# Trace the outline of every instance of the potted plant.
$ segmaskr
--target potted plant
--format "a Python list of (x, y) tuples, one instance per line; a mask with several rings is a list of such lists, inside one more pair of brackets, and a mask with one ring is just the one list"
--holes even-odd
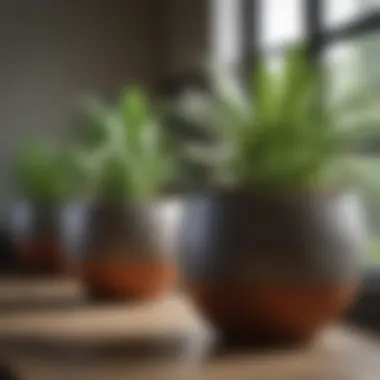
[(74, 211), (65, 224), (65, 234), (78, 275), (85, 284), (89, 294), (97, 298), (132, 299), (150, 298), (165, 294), (172, 289), (176, 276), (176, 264), (172, 254), (173, 249), (171, 237), (174, 236), (175, 221), (179, 214), (179, 203), (174, 200), (163, 200), (162, 194), (168, 181), (173, 161), (165, 147), (164, 137), (160, 128), (160, 121), (151, 105), (147, 95), (140, 88), (127, 88), (123, 93), (116, 107), (108, 106), (100, 102), (91, 102), (90, 113), (91, 118), (96, 121), (104, 133), (102, 139), (92, 148), (82, 143), (77, 144), (77, 160), (88, 180), (88, 202), (73, 206)]
[(196, 119), (201, 120), (212, 141), (207, 144), (188, 145), (186, 151), (191, 158), (208, 168), (208, 179), (203, 190), (188, 197), (184, 213), (184, 223), (180, 248), (186, 287), (200, 309), (229, 338), (275, 337), (299, 341), (310, 338), (322, 326), (335, 317), (348, 305), (359, 283), (362, 236), (361, 213), (355, 191), (349, 186), (354, 167), (355, 144), (367, 136), (364, 129), (358, 130), (343, 117), (338, 117), (346, 107), (328, 107), (321, 102), (319, 72), (308, 61), (305, 47), (294, 47), (285, 54), (283, 69), (274, 72), (260, 59), (254, 63), (252, 82), (247, 95), (226, 72), (213, 77), (214, 89), (207, 111), (195, 114)]
[(40, 139), (33, 139), (26, 142), (18, 149), (14, 161), (14, 167), (15, 191), (18, 195), (18, 199), (12, 206), (9, 213), (9, 224), (11, 239), (16, 250), (19, 255), (19, 263), (29, 271), (33, 271), (49, 273), (60, 273), (66, 270), (66, 261), (60, 234), (60, 217), (61, 209), (75, 193), (78, 183), (78, 177), (70, 150), (63, 144), (58, 144), (52, 141)]

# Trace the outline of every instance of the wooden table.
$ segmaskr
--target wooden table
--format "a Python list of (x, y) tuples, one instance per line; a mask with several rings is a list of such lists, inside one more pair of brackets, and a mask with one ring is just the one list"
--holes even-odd
[(0, 354), (5, 362), (21, 380), (78, 379), (84, 380), (154, 379), (179, 379), (184, 378), (205, 380), (242, 379), (277, 380), (371, 380), (380, 379), (380, 344), (375, 337), (346, 326), (332, 326), (322, 332), (318, 340), (306, 348), (280, 349), (263, 352), (257, 349), (243, 352), (226, 350), (223, 354), (213, 353), (210, 349), (215, 340), (212, 331), (196, 313), (184, 296), (174, 296), (148, 303), (127, 305), (100, 305), (86, 302), (80, 285), (68, 279), (21, 281), (14, 279), (0, 280)]
[(217, 358), (206, 363), (203, 371), (202, 378), (207, 380), (240, 379), (291, 380), (373, 380), (380, 378), (380, 345), (374, 338), (348, 327), (336, 326), (326, 329), (312, 346), (302, 349), (291, 349), (275, 351), (264, 353), (228, 353), (224, 356)]

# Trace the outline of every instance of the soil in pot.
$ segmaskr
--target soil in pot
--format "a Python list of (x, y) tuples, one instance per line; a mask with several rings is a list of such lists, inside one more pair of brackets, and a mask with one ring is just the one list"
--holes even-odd
[(308, 193), (289, 195), (260, 196), (242, 192), (223, 192), (193, 196), (189, 199), (185, 208), (181, 247), (181, 262), (185, 276), (186, 288), (198, 307), (229, 340), (245, 338), (256, 340), (257, 338), (293, 342), (308, 341), (324, 326), (338, 316), (347, 306), (354, 295), (360, 276), (360, 254), (362, 246), (362, 234), (358, 204), (354, 195), (346, 193)]
[(77, 207), (75, 212), (71, 214), (71, 223), (66, 222), (66, 240), (70, 245), (69, 249), (72, 255), (71, 259), (75, 273), (83, 282), (91, 297), (104, 300), (130, 300), (155, 298), (167, 294), (172, 290), (176, 280), (177, 266), (169, 246), (162, 243), (164, 237), (161, 233), (165, 228), (160, 221), (161, 206), (157, 205), (143, 205), (108, 202), (98, 202)]

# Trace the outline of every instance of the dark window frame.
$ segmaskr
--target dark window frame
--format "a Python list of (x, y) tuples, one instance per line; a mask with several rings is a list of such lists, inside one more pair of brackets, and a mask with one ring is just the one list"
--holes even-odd
[[(358, 17), (355, 21), (348, 22), (341, 26), (334, 28), (325, 28), (323, 24), (323, 12), (325, 0), (305, 0), (303, 8), (305, 27), (305, 37), (310, 47), (312, 56), (318, 58), (323, 51), (333, 43), (353, 39), (375, 31), (380, 31), (380, 10), (376, 13)], [(241, 28), (242, 34), (242, 45), (243, 67), (248, 68), (252, 63), (252, 58), (260, 53), (262, 49), (259, 45), (259, 35), (261, 27), (260, 12), (263, 0), (241, 0), (242, 12)], [(283, 50), (287, 46), (281, 45), (268, 48), (274, 52)]]

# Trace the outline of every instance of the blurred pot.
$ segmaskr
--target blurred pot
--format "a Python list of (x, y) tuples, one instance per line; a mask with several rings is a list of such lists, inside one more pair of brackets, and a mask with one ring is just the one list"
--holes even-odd
[(180, 248), (187, 290), (200, 309), (229, 339), (269, 338), (299, 341), (310, 339), (318, 330), (345, 309), (355, 292), (360, 276), (360, 255), (362, 247), (362, 234), (360, 209), (355, 195), (347, 193), (308, 192), (290, 195), (259, 196), (245, 192), (236, 191), (196, 195), (189, 198), (185, 207), (183, 236)]
[(20, 262), (23, 267), (29, 271), (49, 274), (65, 272), (65, 257), (60, 236), (60, 210), (61, 206), (56, 204), (44, 203), (37, 204), (24, 201), (20, 201), (12, 205), (9, 214), (9, 227), (12, 244), (15, 248)]
[(17, 260), (12, 243), (10, 237), (8, 221), (1, 219), (0, 224), (0, 274), (6, 273), (10, 273), (14, 272), (17, 266)]
[(64, 214), (63, 227), (64, 239), (67, 243), (71, 261), (76, 272), (87, 288), (90, 294), (98, 298), (109, 298), (130, 299), (150, 298), (165, 294), (173, 288), (176, 279), (177, 269), (175, 254), (177, 250), (176, 241), (178, 234), (176, 230), (181, 213), (181, 203), (176, 200), (164, 200), (144, 204), (103, 201), (69, 205)]

